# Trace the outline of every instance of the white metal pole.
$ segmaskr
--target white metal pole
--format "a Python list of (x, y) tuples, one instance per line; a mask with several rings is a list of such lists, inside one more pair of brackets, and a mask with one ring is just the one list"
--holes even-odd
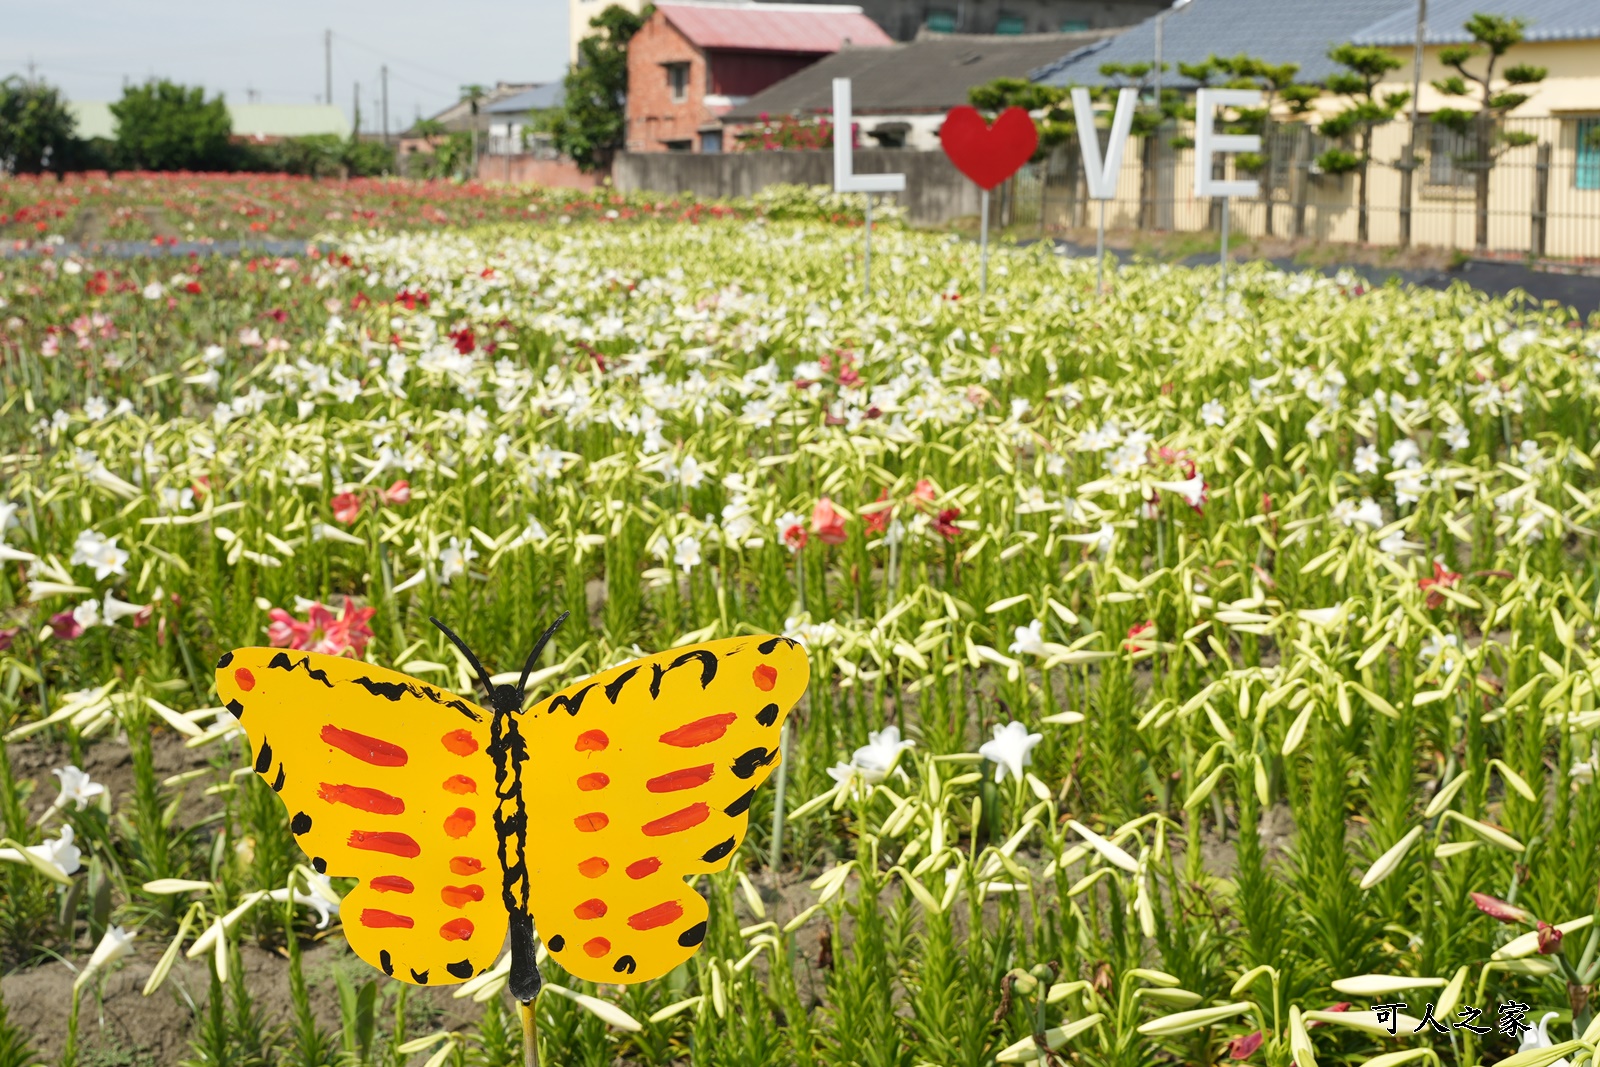
[(1231, 197), (1223, 196), (1222, 201), (1221, 238), (1220, 265), (1221, 271), (1221, 290), (1224, 298), (1227, 290), (1228, 270), (1228, 252), (1231, 205)]
[(987, 277), (989, 201), (990, 195), (988, 190), (981, 190), (980, 233), (980, 298), (986, 297)]
[(866, 203), (865, 212), (865, 246), (864, 259), (865, 295), (869, 300), (872, 296), (871, 275), (871, 243), (872, 221), (872, 204), (871, 193), (866, 193), (865, 198)]
[(1105, 227), (1106, 207), (1106, 201), (1102, 198), (1099, 202), (1099, 210), (1097, 240), (1097, 280), (1096, 291), (1097, 295), (1103, 294), (1104, 290)]

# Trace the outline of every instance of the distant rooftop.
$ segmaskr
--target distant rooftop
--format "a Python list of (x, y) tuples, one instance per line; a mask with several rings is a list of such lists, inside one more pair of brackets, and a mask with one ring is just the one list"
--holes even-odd
[(846, 48), (761, 91), (723, 116), (723, 122), (757, 122), (764, 115), (801, 115), (832, 112), (832, 79), (842, 77), (852, 78), (852, 103), (855, 114), (941, 112), (968, 102), (968, 89), (1002, 77), (1023, 77), (1034, 68), (1114, 34), (1116, 30), (1079, 33), (1007, 36), (987, 35), (939, 35), (882, 48)]
[(821, 54), (836, 52), (845, 46), (887, 46), (894, 41), (857, 6), (741, 2), (725, 0), (669, 0), (655, 6), (690, 42), (701, 49)]
[[(340, 107), (327, 105), (229, 104), (227, 106), (234, 136), (260, 139), (329, 134), (348, 136), (351, 127)], [(114, 139), (116, 123), (107, 101), (70, 101), (68, 106), (76, 121), (77, 137)]]
[[(1472, 39), (1462, 27), (1473, 14), (1483, 11), (1526, 19), (1525, 38), (1528, 42), (1600, 39), (1600, 0), (1503, 0), (1497, 3), (1486, 3), (1482, 0), (1433, 0), (1427, 11), (1426, 43), (1432, 45), (1463, 44)], [(1408, 7), (1375, 22), (1352, 36), (1355, 44), (1379, 46), (1402, 46), (1412, 44), (1415, 38), (1415, 9)], [(1600, 57), (1596, 57), (1596, 69), (1600, 71)]]
[[(1189, 5), (1166, 16), (1162, 60), (1169, 66), (1162, 83), (1170, 87), (1192, 87), (1194, 83), (1177, 75), (1178, 63), (1199, 63), (1212, 55), (1231, 56), (1244, 52), (1274, 64), (1297, 63), (1300, 81), (1320, 82), (1339, 69), (1326, 55), (1331, 47), (1352, 40), (1358, 33), (1386, 19), (1415, 19), (1416, 0), (1195, 0)], [(1105, 84), (1111, 80), (1098, 72), (1105, 63), (1153, 63), (1156, 18), (1152, 17), (1111, 39), (1063, 57), (1032, 72), (1033, 80), (1056, 86)], [(1534, 5), (1541, 0), (1509, 0), (1489, 6), (1497, 11)], [(1600, 0), (1542, 0), (1552, 5), (1600, 7)], [(1475, 0), (1441, 0), (1445, 7), (1471, 8)], [(1428, 24), (1451, 24), (1430, 5)]]
[(526, 112), (547, 110), (561, 106), (564, 100), (564, 87), (562, 82), (551, 82), (534, 87), (499, 100), (483, 109), (491, 114), (518, 114)]

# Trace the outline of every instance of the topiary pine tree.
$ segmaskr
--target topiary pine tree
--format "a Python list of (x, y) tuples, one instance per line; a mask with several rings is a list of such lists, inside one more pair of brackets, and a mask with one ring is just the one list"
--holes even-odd
[(1358, 228), (1357, 241), (1365, 244), (1369, 238), (1369, 174), (1373, 128), (1394, 119), (1411, 98), (1409, 90), (1394, 91), (1379, 96), (1375, 89), (1388, 72), (1399, 68), (1403, 62), (1383, 49), (1345, 43), (1330, 50), (1329, 57), (1344, 68), (1327, 79), (1329, 91), (1345, 96), (1350, 102), (1343, 110), (1323, 121), (1318, 128), (1323, 136), (1347, 142), (1353, 137), (1357, 146), (1354, 152), (1343, 146), (1331, 148), (1319, 155), (1316, 162), (1323, 171), (1335, 174), (1355, 173), (1357, 177)]
[[(1487, 247), (1490, 173), (1496, 160), (1508, 149), (1533, 143), (1537, 138), (1532, 133), (1507, 131), (1502, 124), (1505, 116), (1532, 96), (1509, 88), (1495, 89), (1495, 67), (1508, 51), (1523, 40), (1527, 20), (1479, 13), (1472, 16), (1463, 26), (1476, 43), (1445, 48), (1440, 51), (1440, 61), (1456, 69), (1458, 74), (1431, 84), (1444, 95), (1466, 97), (1478, 94), (1477, 111), (1454, 108), (1439, 109), (1432, 120), (1469, 140), (1469, 151), (1465, 163), (1474, 171), (1476, 222), (1475, 245), (1480, 251)], [(1548, 72), (1546, 68), (1523, 64), (1507, 67), (1502, 76), (1507, 86), (1532, 85), (1543, 81)], [(1481, 76), (1467, 69), (1467, 62), (1481, 56), (1487, 60)]]

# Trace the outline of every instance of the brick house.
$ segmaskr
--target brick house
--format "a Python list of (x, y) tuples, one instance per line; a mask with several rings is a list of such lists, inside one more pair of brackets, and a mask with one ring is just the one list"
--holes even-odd
[(752, 95), (844, 47), (883, 47), (893, 41), (856, 6), (680, 0), (661, 3), (629, 44), (626, 149), (631, 152), (695, 151), (713, 153), (724, 150), (720, 116)]

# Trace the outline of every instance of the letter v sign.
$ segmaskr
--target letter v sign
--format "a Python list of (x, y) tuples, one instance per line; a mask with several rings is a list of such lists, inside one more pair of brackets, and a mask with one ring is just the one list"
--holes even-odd
[(1103, 200), (1115, 199), (1117, 179), (1120, 170), (1125, 143), (1129, 135), (1137, 101), (1137, 91), (1126, 87), (1119, 91), (1115, 112), (1103, 163), (1099, 146), (1094, 114), (1088, 90), (1079, 86), (1071, 91), (1074, 111), (1085, 171), (1086, 182), (1091, 198)]

